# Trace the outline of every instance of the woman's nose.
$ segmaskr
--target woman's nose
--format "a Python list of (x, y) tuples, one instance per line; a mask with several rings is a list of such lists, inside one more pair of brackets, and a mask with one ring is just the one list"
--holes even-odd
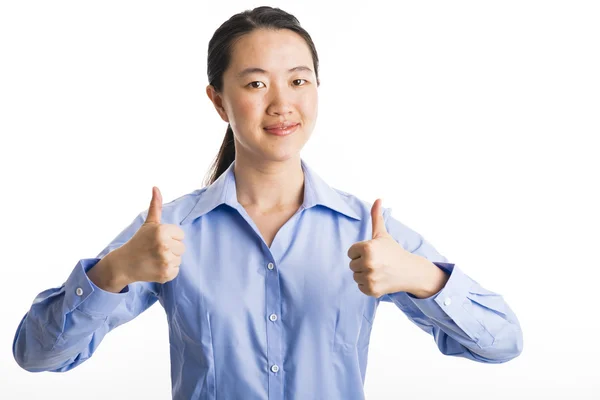
[(283, 88), (281, 89), (273, 89), (273, 92), (269, 106), (267, 111), (269, 114), (282, 115), (288, 114), (293, 110), (290, 89)]

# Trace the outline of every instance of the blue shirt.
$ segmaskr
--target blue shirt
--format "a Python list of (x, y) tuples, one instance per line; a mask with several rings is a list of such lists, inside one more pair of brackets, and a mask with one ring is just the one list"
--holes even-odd
[(303, 204), (278, 232), (269, 248), (252, 220), (237, 200), (233, 164), (212, 184), (163, 205), (162, 224), (179, 224), (185, 233), (185, 250), (177, 277), (168, 283), (135, 282), (116, 294), (102, 290), (88, 279), (86, 272), (108, 253), (127, 242), (145, 221), (148, 211), (141, 212), (96, 258), (80, 259), (63, 286), (40, 292), (19, 325), (13, 344), (13, 354), (19, 365), (29, 371), (68, 371), (90, 358), (108, 332), (134, 318), (158, 301), (166, 312), (169, 329), (172, 393), (173, 399), (346, 399), (362, 399), (371, 329), (380, 301), (391, 302), (422, 330), (431, 335), (442, 354), (488, 363), (505, 362), (521, 354), (523, 340), (519, 322), (501, 295), (485, 289), (437, 252), (422, 236), (392, 217), (388, 208), (382, 208), (387, 230), (404, 249), (428, 259), (450, 275), (445, 287), (429, 298), (419, 299), (406, 292), (391, 293), (377, 298), (365, 295), (359, 290), (349, 266), (348, 248), (357, 242), (371, 239), (371, 204), (329, 186), (301, 160), (305, 179)]

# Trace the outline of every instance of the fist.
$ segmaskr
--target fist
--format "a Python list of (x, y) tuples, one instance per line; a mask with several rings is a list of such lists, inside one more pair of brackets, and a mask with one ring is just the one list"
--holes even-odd
[(181, 257), (185, 250), (184, 241), (184, 232), (178, 225), (170, 224), (161, 224), (162, 202), (162, 197), (158, 187), (153, 187), (152, 196), (147, 217), (144, 223), (130, 240), (118, 249), (120, 254), (123, 259), (126, 271), (122, 271), (130, 282), (143, 281), (165, 283), (172, 280), (177, 276), (181, 262)]
[(347, 255), (351, 259), (349, 266), (353, 273), (353, 277), (360, 291), (367, 295), (378, 298), (384, 294), (412, 290), (418, 276), (414, 267), (419, 264), (419, 257), (403, 249), (401, 245), (387, 232), (381, 209), (381, 200), (377, 199), (371, 209), (372, 223), (372, 239), (353, 244), (349, 249)]

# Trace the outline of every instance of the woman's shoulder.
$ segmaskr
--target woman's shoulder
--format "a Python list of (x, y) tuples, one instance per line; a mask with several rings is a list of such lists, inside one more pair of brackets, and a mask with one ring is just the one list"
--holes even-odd
[[(361, 220), (369, 220), (371, 217), (371, 209), (376, 199), (370, 202), (352, 193), (333, 187), (332, 188), (333, 191), (338, 194), (341, 199), (348, 207), (354, 211), (356, 215), (360, 217)], [(383, 210), (385, 216), (391, 210), (384, 207), (382, 207), (382, 212)]]

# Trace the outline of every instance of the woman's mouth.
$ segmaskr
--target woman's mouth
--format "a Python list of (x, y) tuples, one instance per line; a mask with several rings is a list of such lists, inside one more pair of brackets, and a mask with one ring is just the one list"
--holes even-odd
[(269, 127), (265, 127), (264, 130), (269, 133), (278, 136), (286, 136), (296, 131), (300, 124), (296, 122), (296, 124), (287, 126), (283, 125)]

